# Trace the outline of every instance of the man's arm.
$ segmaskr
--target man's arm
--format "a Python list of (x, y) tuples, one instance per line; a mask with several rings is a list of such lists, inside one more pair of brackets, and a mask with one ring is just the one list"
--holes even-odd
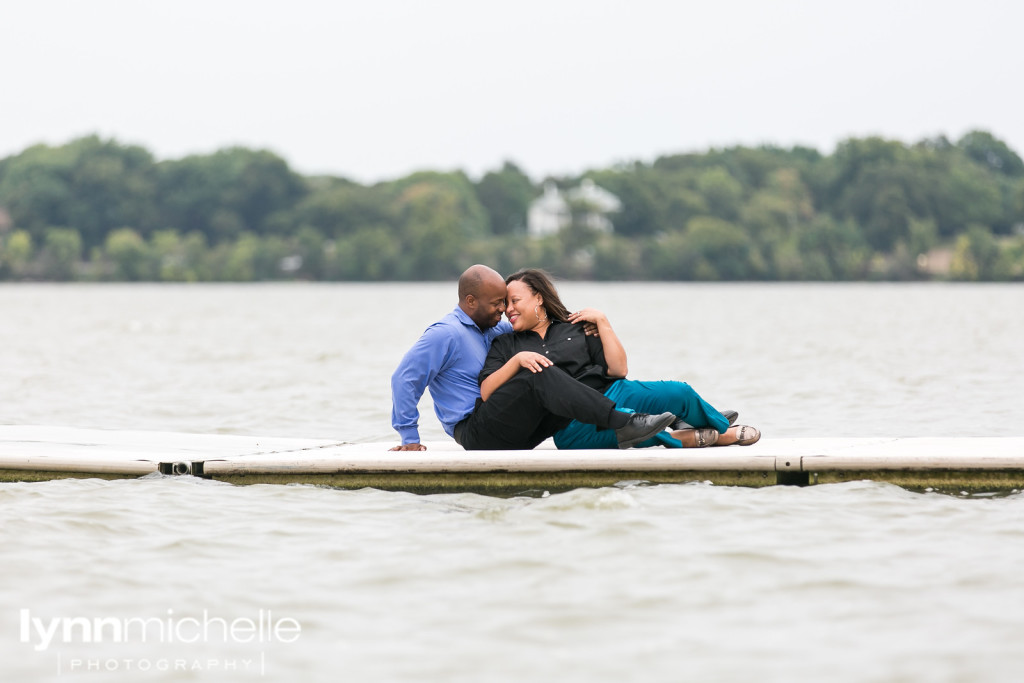
[(402, 445), (390, 450), (425, 450), (425, 446), (419, 443), (418, 421), (419, 417), (418, 403), (427, 387), (434, 378), (443, 368), (450, 358), (453, 339), (441, 325), (431, 325), (403, 358), (391, 379), (393, 404), (392, 417), (392, 425), (401, 437)]

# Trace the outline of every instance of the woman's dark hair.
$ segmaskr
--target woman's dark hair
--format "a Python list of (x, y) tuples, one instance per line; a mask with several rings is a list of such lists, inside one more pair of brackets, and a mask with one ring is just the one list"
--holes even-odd
[(527, 285), (533, 293), (540, 295), (544, 301), (543, 305), (549, 318), (563, 322), (567, 321), (569, 313), (561, 300), (549, 274), (540, 269), (525, 268), (507, 277), (505, 281), (506, 285), (514, 281), (520, 281)]

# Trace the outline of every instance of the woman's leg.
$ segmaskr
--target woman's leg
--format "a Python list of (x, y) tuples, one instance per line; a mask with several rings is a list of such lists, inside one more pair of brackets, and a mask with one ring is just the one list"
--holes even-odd
[[(637, 412), (657, 414), (663, 412), (671, 412), (695, 427), (711, 427), (721, 434), (729, 427), (728, 421), (722, 414), (705, 401), (686, 383), (675, 381), (650, 381), (618, 380), (605, 392), (605, 396), (614, 401), (619, 409), (627, 409)], [(590, 426), (575, 421), (555, 435), (555, 443), (558, 448), (573, 449), (616, 448), (615, 438)], [(642, 447), (661, 445), (669, 447), (683, 447), (682, 443), (666, 432), (635, 446)]]

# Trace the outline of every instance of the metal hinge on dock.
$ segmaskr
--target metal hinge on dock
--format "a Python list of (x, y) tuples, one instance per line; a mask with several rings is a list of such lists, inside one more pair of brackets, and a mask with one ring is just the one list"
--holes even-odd
[(158, 470), (161, 474), (175, 476), (188, 475), (200, 477), (204, 477), (203, 469), (204, 461), (178, 461), (176, 462), (162, 462), (158, 463)]

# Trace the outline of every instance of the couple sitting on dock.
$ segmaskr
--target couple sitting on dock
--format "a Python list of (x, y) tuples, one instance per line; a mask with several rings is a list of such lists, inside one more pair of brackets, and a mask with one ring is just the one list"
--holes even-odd
[(392, 377), (392, 423), (403, 443), (390, 450), (425, 450), (418, 433), (418, 401), (429, 387), (436, 414), (448, 434), (466, 450), (530, 450), (551, 436), (559, 449), (595, 449), (664, 446), (677, 448), (756, 443), (761, 434), (753, 426), (733, 425), (738, 415), (733, 411), (718, 412), (686, 383), (676, 381), (628, 381), (626, 352), (603, 312), (589, 308), (570, 313), (562, 303), (550, 278), (540, 269), (524, 269), (504, 279), (488, 266), (476, 265), (463, 272), (458, 285), (459, 305), (441, 320), (429, 327), (404, 357)]

